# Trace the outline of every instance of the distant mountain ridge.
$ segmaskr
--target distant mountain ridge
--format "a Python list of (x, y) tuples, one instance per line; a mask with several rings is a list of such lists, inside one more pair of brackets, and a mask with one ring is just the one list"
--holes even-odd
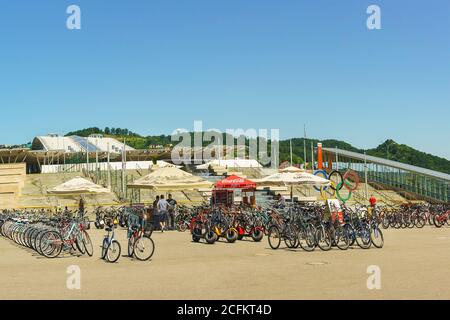
[[(332, 139), (319, 140), (317, 139), (306, 139), (307, 162), (311, 160), (311, 141), (315, 147), (321, 141), (324, 147), (333, 148), (337, 147), (339, 149), (361, 153), (365, 152), (369, 155), (429, 169), (445, 173), (450, 174), (450, 160), (426, 153), (415, 149), (404, 144), (400, 144), (391, 139), (389, 139), (375, 148), (366, 150), (357, 148), (350, 144), (344, 141)], [(137, 149), (144, 149), (154, 145), (166, 145), (173, 144), (170, 135), (148, 136), (142, 136), (127, 129), (115, 128), (108, 128), (102, 129), (95, 127), (69, 132), (67, 136), (71, 135), (88, 136), (91, 134), (102, 134), (120, 139), (126, 139), (127, 144)], [(293, 163), (303, 163), (304, 147), (304, 138), (292, 138)], [(290, 140), (282, 140), (280, 143), (280, 161), (290, 161)]]

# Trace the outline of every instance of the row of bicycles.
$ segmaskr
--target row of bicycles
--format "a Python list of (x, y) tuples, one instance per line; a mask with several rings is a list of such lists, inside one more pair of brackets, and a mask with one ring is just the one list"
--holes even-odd
[(223, 238), (226, 242), (233, 243), (239, 240), (250, 239), (259, 243), (266, 235), (271, 248), (275, 250), (281, 247), (282, 242), (289, 248), (300, 248), (309, 252), (319, 248), (324, 251), (328, 251), (335, 247), (345, 251), (354, 245), (366, 250), (371, 247), (382, 248), (384, 244), (384, 236), (379, 227), (379, 222), (377, 218), (367, 214), (365, 207), (344, 207), (341, 217), (333, 215), (327, 211), (327, 207), (319, 204), (307, 205), (292, 205), (282, 208), (273, 204), (262, 208), (235, 207), (231, 208), (218, 206), (203, 206), (181, 209), (177, 217), (177, 223), (184, 226), (178, 231), (184, 231), (189, 228), (194, 242), (204, 241), (210, 245)]
[(87, 226), (84, 219), (70, 218), (64, 215), (55, 215), (50, 218), (48, 215), (29, 213), (3, 212), (0, 216), (0, 235), (9, 239), (19, 245), (33, 250), (40, 255), (49, 258), (55, 258), (59, 256), (64, 252), (92, 256), (93, 254), (93, 244), (87, 231)]
[(380, 223), (384, 229), (393, 228), (397, 229), (416, 228), (422, 228), (428, 225), (440, 228), (450, 224), (450, 204), (434, 204), (422, 203), (420, 204), (408, 204), (397, 206), (384, 206), (377, 209), (380, 219)]
[(328, 211), (326, 206), (318, 205), (314, 205), (304, 206), (296, 205), (276, 211), (272, 215), (271, 223), (267, 227), (268, 241), (271, 248), (275, 250), (279, 248), (283, 242), (287, 248), (292, 249), (300, 248), (310, 253), (318, 248), (323, 251), (329, 251), (334, 247), (343, 250), (347, 250), (352, 247), (358, 247), (362, 249), (369, 249), (373, 247), (381, 249), (384, 245), (384, 237), (377, 218), (373, 215), (367, 215), (364, 207), (350, 207), (342, 206), (342, 211), (334, 214)]
[[(75, 211), (62, 210), (57, 212), (33, 211), (6, 211), (0, 212), (0, 235), (12, 241), (18, 245), (32, 250), (41, 256), (48, 258), (57, 258), (63, 254), (94, 256), (94, 246), (87, 231), (90, 227), (89, 219)], [(128, 256), (140, 261), (149, 261), (154, 254), (156, 245), (151, 237), (152, 231), (136, 210), (127, 210), (123, 209), (118, 211), (116, 215), (106, 215), (102, 217), (104, 224), (104, 228), (107, 233), (104, 237), (101, 247), (101, 258), (109, 263), (117, 262), (121, 255), (122, 251), (120, 243), (115, 236), (116, 229), (121, 226), (125, 228), (127, 233), (127, 250)]]

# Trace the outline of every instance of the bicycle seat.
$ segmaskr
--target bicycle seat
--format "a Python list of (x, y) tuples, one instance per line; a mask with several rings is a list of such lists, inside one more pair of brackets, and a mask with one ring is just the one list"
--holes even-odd
[(104, 229), (108, 232), (112, 232), (112, 228), (110, 227)]

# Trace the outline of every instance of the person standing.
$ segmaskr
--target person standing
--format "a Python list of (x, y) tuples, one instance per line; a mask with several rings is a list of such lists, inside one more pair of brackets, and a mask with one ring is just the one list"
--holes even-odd
[(168, 207), (169, 205), (167, 201), (165, 199), (163, 194), (162, 196), (161, 194), (160, 199), (157, 205), (158, 210), (160, 215), (160, 219), (161, 231), (164, 232), (168, 218)]
[(85, 213), (85, 203), (83, 199), (84, 198), (80, 198), (79, 205), (79, 209), (78, 213), (80, 218), (83, 218)]
[(282, 208), (284, 208), (286, 205), (286, 201), (285, 197), (280, 194), (278, 194), (278, 205)]
[(375, 208), (377, 203), (377, 200), (372, 194), (369, 200), (370, 204), (370, 205), (373, 209)]
[(156, 228), (160, 227), (160, 223), (161, 221), (159, 212), (158, 207), (158, 205), (160, 198), (159, 196), (156, 196), (155, 200), (153, 203), (153, 223), (155, 228)]
[(370, 199), (369, 200), (371, 211), (371, 213), (370, 211), (372, 217), (376, 217), (376, 213), (375, 209), (376, 209), (377, 200), (374, 195), (371, 195)]
[(167, 201), (169, 205), (168, 207), (169, 219), (169, 226), (171, 230), (175, 230), (175, 217), (177, 202), (174, 198), (173, 200), (172, 194), (170, 194), (168, 195), (168, 199)]

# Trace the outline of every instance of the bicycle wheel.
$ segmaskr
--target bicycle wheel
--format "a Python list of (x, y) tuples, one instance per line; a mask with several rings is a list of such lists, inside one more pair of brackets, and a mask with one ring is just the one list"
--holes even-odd
[(278, 227), (274, 226), (273, 226), (269, 228), (268, 236), (268, 240), (270, 247), (274, 250), (278, 249), (280, 247), (281, 243), (281, 237), (280, 232)]
[(332, 245), (332, 241), (331, 236), (324, 226), (321, 226), (317, 229), (316, 234), (316, 238), (317, 244), (322, 251), (327, 251), (331, 250)]
[(433, 222), (434, 224), (437, 228), (441, 228), (444, 224), (443, 219), (440, 214), (435, 214), (433, 218)]
[(308, 227), (301, 228), (299, 232), (298, 233), (298, 242), (300, 247), (304, 250), (308, 252), (310, 252), (314, 251), (317, 245), (316, 242), (315, 235), (315, 231), (313, 227), (311, 226), (306, 226)]
[(188, 226), (185, 222), (181, 222), (177, 224), (177, 231), (182, 232), (183, 232), (187, 231), (188, 227)]
[(101, 259), (106, 260), (107, 251), (109, 244), (109, 240), (108, 238), (104, 238), (102, 245)]
[(389, 216), (385, 215), (384, 217), (383, 215), (382, 222), (381, 224), (383, 229), (388, 229), (390, 225), (390, 223)]
[(286, 245), (289, 249), (295, 249), (299, 247), (298, 235), (298, 231), (291, 227), (288, 227), (285, 234), (284, 241)]
[(235, 243), (238, 238), (238, 233), (235, 229), (231, 228), (227, 230), (226, 235), (226, 239), (228, 243)]
[(45, 257), (50, 258), (54, 258), (58, 257), (62, 250), (63, 246), (63, 240), (61, 236), (58, 232), (54, 231), (48, 231), (43, 234), (43, 235), (40, 241), (40, 251)]
[(259, 242), (263, 239), (264, 235), (264, 234), (263, 230), (259, 229), (254, 229), (251, 235), (252, 238), (254, 242)]
[(426, 216), (423, 214), (419, 214), (416, 219), (415, 222), (415, 226), (420, 229), (425, 227), (423, 226), (425, 226), (427, 221), (426, 220)]
[(107, 250), (107, 254), (106, 255), (107, 261), (111, 263), (115, 263), (120, 257), (121, 253), (121, 248), (120, 243), (115, 240), (113, 240), (109, 246)]
[(128, 241), (128, 256), (131, 257), (134, 255), (135, 239), (134, 234)]
[(434, 215), (433, 213), (429, 213), (427, 220), (427, 221), (430, 226), (433, 225), (434, 221), (433, 223), (434, 219)]
[(218, 240), (218, 236), (217, 235), (213, 230), (208, 230), (205, 235), (205, 239), (208, 244), (213, 244)]
[(354, 228), (351, 224), (346, 224), (344, 225), (345, 233), (349, 239), (349, 246), (353, 246), (355, 244), (356, 240), (356, 232)]
[(409, 216), (406, 221), (407, 228), (410, 228), (411, 229), (415, 227), (415, 222), (411, 216)]
[(363, 249), (369, 249), (372, 243), (371, 240), (371, 235), (370, 228), (367, 224), (363, 223), (360, 227), (357, 232), (356, 241), (359, 247)]
[(192, 238), (193, 242), (197, 242), (196, 243), (200, 242), (200, 241), (202, 237), (202, 232), (201, 228), (197, 227), (194, 227), (192, 230)]
[(340, 226), (336, 228), (335, 233), (335, 242), (337, 246), (340, 250), (348, 250), (348, 249), (350, 246), (351, 239), (349, 234), (347, 234), (347, 230), (344, 227)]
[(83, 237), (81, 233), (77, 235), (75, 242), (76, 247), (79, 252), (84, 255), (86, 252), (85, 247), (83, 241)]
[(92, 257), (93, 255), (93, 245), (89, 235), (86, 231), (83, 230), (82, 233), (83, 243), (85, 250), (89, 257)]
[(284, 241), (286, 245), (289, 249), (295, 249), (299, 247), (298, 238), (298, 236), (294, 238), (290, 237), (285, 238)]
[(141, 261), (148, 261), (153, 256), (155, 248), (155, 246), (154, 242), (150, 237), (142, 236), (135, 241), (134, 246), (134, 254), (135, 258)]
[(381, 249), (384, 245), (384, 237), (382, 231), (377, 227), (372, 227), (371, 229), (371, 233), (370, 235), (372, 244), (377, 248)]
[(33, 245), (37, 253), (40, 253), (38, 254), (43, 255), (42, 251), (41, 250), (41, 242), (42, 236), (48, 231), (42, 230), (36, 235), (36, 237), (34, 241), (34, 245)]

